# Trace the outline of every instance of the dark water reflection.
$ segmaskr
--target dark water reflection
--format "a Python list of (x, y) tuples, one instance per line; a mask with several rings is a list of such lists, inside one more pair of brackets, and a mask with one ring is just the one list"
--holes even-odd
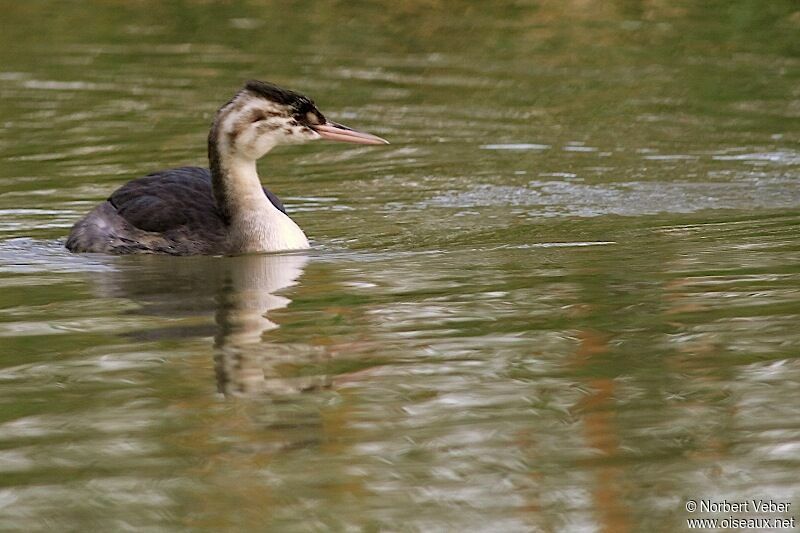
[[(798, 504), (800, 252), (798, 7), (794, 1), (676, 2), (544, 2), (405, 2), (392, 4), (287, 2), (19, 3), (4, 7), (0, 42), (0, 530), (245, 530), (684, 531), (686, 499), (770, 499)], [(211, 113), (243, 79), (268, 78), (311, 93), (326, 114), (393, 140), (381, 149), (316, 146), (279, 149), (262, 164), (261, 173), (316, 244), (308, 254), (220, 258), (74, 256), (63, 251), (63, 239), (74, 219), (124, 181), (157, 168), (204, 162), (204, 139)]]

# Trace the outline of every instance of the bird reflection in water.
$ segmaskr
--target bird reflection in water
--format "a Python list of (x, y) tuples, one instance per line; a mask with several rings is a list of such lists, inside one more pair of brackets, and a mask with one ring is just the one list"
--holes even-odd
[(158, 256), (137, 256), (120, 262), (113, 273), (96, 280), (98, 288), (104, 295), (130, 299), (140, 306), (137, 314), (183, 319), (193, 316), (214, 316), (215, 325), (212, 332), (207, 326), (185, 325), (192, 320), (180, 320), (177, 324), (155, 329), (139, 330), (133, 335), (142, 340), (158, 340), (213, 336), (215, 352), (214, 359), (218, 391), (226, 395), (277, 394), (303, 391), (325, 385), (325, 376), (305, 378), (283, 378), (276, 372), (281, 359), (277, 349), (264, 338), (264, 334), (279, 326), (268, 317), (270, 312), (287, 307), (292, 301), (280, 292), (296, 284), (309, 260), (308, 255), (301, 253), (284, 254), (259, 254), (228, 257), (207, 257), (177, 258)]
[(279, 362), (277, 355), (269, 353), (269, 344), (262, 340), (263, 334), (279, 326), (268, 318), (268, 312), (287, 307), (291, 301), (287, 297), (275, 293), (295, 284), (309, 259), (306, 255), (283, 254), (279, 255), (253, 255), (227, 258), (226, 262), (229, 267), (217, 293), (217, 303), (216, 320), (219, 330), (215, 338), (215, 365), (219, 392), (229, 395), (247, 395), (267, 392), (276, 393), (294, 392), (320, 386), (322, 378), (313, 378), (298, 380), (286, 380), (278, 377), (275, 367)]

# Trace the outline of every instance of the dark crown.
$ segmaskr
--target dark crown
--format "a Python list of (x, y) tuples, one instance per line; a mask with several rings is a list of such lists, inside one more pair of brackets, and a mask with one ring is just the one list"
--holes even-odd
[(284, 105), (290, 106), (299, 112), (316, 108), (312, 100), (306, 97), (290, 90), (284, 89), (273, 84), (257, 80), (251, 80), (245, 83), (244, 89), (268, 100)]

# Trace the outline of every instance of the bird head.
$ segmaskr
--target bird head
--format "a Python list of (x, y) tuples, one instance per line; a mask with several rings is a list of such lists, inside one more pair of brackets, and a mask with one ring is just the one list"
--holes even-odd
[(274, 147), (281, 144), (296, 144), (320, 139), (361, 144), (389, 144), (386, 140), (370, 134), (357, 131), (337, 123), (328, 121), (310, 98), (268, 83), (254, 80), (248, 82), (234, 97), (218, 111), (210, 135), (210, 140), (218, 150), (241, 157), (254, 160), (261, 157)]

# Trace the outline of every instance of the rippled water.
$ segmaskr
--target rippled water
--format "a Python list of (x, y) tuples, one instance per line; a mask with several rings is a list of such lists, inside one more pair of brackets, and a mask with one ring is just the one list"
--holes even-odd
[[(545, 1), (492, 3), (413, 1), (392, 4), (279, 2), (10, 3), (4, 6), (0, 49), (0, 530), (579, 531), (685, 530), (687, 499), (771, 499), (800, 505), (800, 329), (800, 40), (800, 10), (795, 2)], [(378, 148), (323, 144), (279, 149), (260, 163), (262, 176), (315, 243), (308, 253), (226, 258), (116, 257), (68, 254), (62, 244), (72, 222), (125, 181), (156, 169), (205, 162), (204, 140), (212, 114), (248, 77), (270, 80), (310, 94), (327, 116), (388, 138), (393, 145)]]

